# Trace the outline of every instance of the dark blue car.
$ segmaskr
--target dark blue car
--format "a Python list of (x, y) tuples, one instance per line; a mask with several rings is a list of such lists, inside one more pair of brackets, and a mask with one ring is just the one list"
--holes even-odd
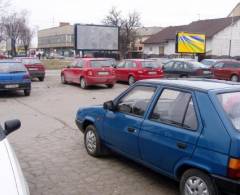
[(180, 182), (180, 191), (181, 195), (216, 195), (223, 191), (239, 194), (240, 184), (240, 85), (235, 83), (211, 80), (193, 80), (147, 80), (138, 82), (114, 100), (107, 102), (102, 106), (95, 106), (87, 108), (82, 108), (77, 112), (76, 123), (79, 128), (84, 134), (84, 140), (86, 149), (89, 154), (96, 157), (106, 154), (111, 150), (121, 154), (131, 159), (149, 167), (156, 171), (172, 178)]
[(23, 64), (19, 62), (12, 60), (0, 60), (0, 91), (14, 91), (23, 90), (25, 96), (29, 96), (31, 92), (31, 82), (29, 74), (27, 70)]

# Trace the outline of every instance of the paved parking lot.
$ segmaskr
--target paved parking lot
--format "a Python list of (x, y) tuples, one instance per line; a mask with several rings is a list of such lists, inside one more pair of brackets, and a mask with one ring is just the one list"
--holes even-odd
[(76, 127), (74, 121), (76, 112), (79, 107), (92, 105), (101, 104), (105, 101), (110, 100), (129, 86), (122, 84), (118, 84), (112, 89), (108, 89), (104, 87), (97, 87), (86, 90), (82, 90), (77, 86), (60, 84), (60, 80), (58, 71), (48, 71), (45, 82), (33, 82), (33, 89), (30, 97), (25, 97), (20, 94), (9, 94), (1, 93), (0, 100), (0, 117), (2, 122), (8, 119), (19, 118), (22, 122), (22, 128), (10, 136), (9, 139), (16, 152), (29, 185), (31, 194), (34, 195), (101, 195), (116, 195), (120, 194), (137, 195), (153, 194), (164, 195), (174, 195), (178, 194), (178, 184), (169, 179), (154, 172), (142, 166), (117, 155), (113, 155), (109, 157), (97, 159), (89, 156), (85, 151), (83, 141), (83, 136)]

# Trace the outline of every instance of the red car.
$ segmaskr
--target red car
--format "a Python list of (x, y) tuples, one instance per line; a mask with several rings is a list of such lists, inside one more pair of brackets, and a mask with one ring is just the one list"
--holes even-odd
[(163, 78), (164, 76), (163, 70), (161, 68), (157, 63), (155, 60), (135, 59), (126, 59), (116, 66), (116, 75), (117, 81), (127, 81), (131, 86), (135, 81), (139, 80), (148, 79), (160, 78)]
[(36, 78), (37, 78), (41, 81), (44, 81), (45, 77), (45, 68), (44, 66), (38, 58), (24, 57), (22, 58), (18, 58), (18, 60), (19, 60), (24, 64), (28, 71), (30, 75), (31, 79)]
[(236, 61), (232, 61), (228, 60), (229, 61), (219, 61), (215, 64), (213, 70), (215, 80), (216, 79), (231, 80), (231, 81), (238, 82), (240, 78), (240, 62)]
[(66, 84), (67, 83), (75, 83), (80, 84), (80, 87), (84, 89), (91, 85), (104, 84), (108, 86), (106, 87), (112, 88), (114, 85), (116, 81), (115, 71), (111, 64), (113, 63), (112, 59), (104, 58), (79, 58), (74, 61), (73, 64), (65, 68), (61, 71), (61, 79), (62, 83)]

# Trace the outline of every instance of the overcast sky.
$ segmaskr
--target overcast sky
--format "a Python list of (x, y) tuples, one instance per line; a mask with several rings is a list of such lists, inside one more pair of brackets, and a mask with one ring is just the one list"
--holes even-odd
[(122, 14), (125, 15), (134, 10), (140, 13), (143, 26), (164, 26), (186, 24), (194, 20), (210, 18), (226, 17), (239, 1), (240, 0), (203, 0), (199, 1), (189, 0), (11, 0), (12, 4), (16, 10), (25, 9), (29, 11), (30, 20), (29, 21), (32, 26), (37, 26), (41, 29), (55, 25), (58, 25), (59, 22), (82, 23), (90, 23), (99, 24), (110, 9), (114, 6), (120, 10), (122, 10)]
[[(107, 14), (112, 7), (116, 7), (117, 9), (122, 11), (122, 15), (126, 16), (129, 12), (136, 11), (140, 13), (142, 26), (159, 26), (164, 27), (172, 25), (178, 25), (187, 24), (195, 20), (202, 19), (226, 17), (237, 4), (240, 0), (203, 0), (199, 1), (189, 0), (10, 0), (12, 9), (17, 11), (26, 10), (29, 12), (29, 24), (36, 30), (42, 29), (55, 26), (58, 26), (59, 22), (69, 22), (72, 24), (77, 23), (96, 24), (100, 24), (102, 20)], [(37, 38), (35, 36), (32, 42), (33, 47), (37, 47)]]

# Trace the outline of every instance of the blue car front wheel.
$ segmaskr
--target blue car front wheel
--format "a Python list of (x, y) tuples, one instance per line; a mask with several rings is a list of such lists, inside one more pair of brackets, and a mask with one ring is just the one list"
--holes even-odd
[(100, 138), (98, 134), (94, 125), (88, 125), (85, 130), (84, 133), (84, 141), (85, 147), (86, 149), (88, 154), (95, 157), (99, 157), (105, 154), (106, 154), (107, 149), (102, 145)]

